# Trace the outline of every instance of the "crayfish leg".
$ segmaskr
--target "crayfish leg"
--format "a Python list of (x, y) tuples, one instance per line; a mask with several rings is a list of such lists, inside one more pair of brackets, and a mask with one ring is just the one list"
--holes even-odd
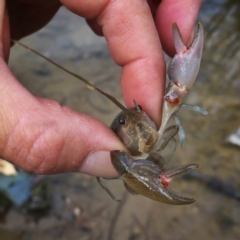
[(203, 115), (208, 115), (208, 112), (204, 109), (198, 106), (193, 105), (189, 104), (182, 103), (181, 106), (182, 107), (183, 107), (192, 111), (198, 112), (199, 113)]
[(175, 113), (174, 116), (175, 121), (179, 128), (178, 134), (179, 136), (180, 146), (183, 147), (185, 143), (185, 132), (180, 119)]
[(106, 191), (113, 200), (117, 202), (121, 202), (121, 200), (117, 199), (115, 196), (110, 190), (107, 186), (104, 186), (106, 185), (102, 182), (100, 177), (96, 177), (98, 182), (102, 188)]

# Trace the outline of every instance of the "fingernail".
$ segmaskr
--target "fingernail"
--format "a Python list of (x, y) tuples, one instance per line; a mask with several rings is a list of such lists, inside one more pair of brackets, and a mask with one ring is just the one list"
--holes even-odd
[(88, 174), (93, 176), (102, 177), (117, 177), (118, 175), (111, 162), (110, 153), (109, 151), (95, 151), (97, 152), (92, 152), (86, 157), (81, 166), (79, 170), (80, 172)]

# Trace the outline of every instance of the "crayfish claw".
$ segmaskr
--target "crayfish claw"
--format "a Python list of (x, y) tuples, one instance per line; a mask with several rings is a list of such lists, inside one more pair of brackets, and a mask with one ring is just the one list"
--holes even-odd
[(180, 177), (193, 170), (194, 169), (198, 168), (200, 166), (197, 164), (186, 164), (181, 166), (169, 169), (161, 172), (160, 176), (162, 181), (166, 184), (164, 185), (168, 185), (169, 182), (174, 179)]
[(189, 164), (185, 165), (177, 167), (161, 172), (160, 177), (161, 181), (165, 187), (162, 187), (162, 193), (164, 193), (167, 197), (168, 201), (166, 203), (178, 205), (181, 205), (193, 203), (195, 200), (194, 198), (186, 197), (173, 191), (167, 187), (170, 181), (176, 178), (184, 175), (190, 171), (194, 169), (200, 167), (196, 164)]
[(188, 47), (184, 45), (181, 34), (178, 27), (176, 23), (174, 24), (172, 29), (175, 48), (177, 53), (172, 60), (168, 68), (168, 73), (169, 79), (178, 85), (189, 89), (195, 80), (199, 70), (201, 60), (203, 44), (203, 29), (201, 24), (199, 21), (198, 27), (192, 42)]
[(180, 176), (199, 166), (195, 164), (190, 164), (174, 168), (169, 170), (163, 171), (157, 165), (152, 162), (145, 160), (135, 160), (126, 173), (124, 177), (124, 184), (131, 193), (137, 193), (149, 198), (153, 200), (169, 204), (178, 205), (182, 205), (189, 204), (195, 201), (195, 199), (183, 196), (175, 192), (168, 188), (168, 184), (172, 179)]
[(196, 201), (196, 199), (184, 196), (175, 192), (168, 188), (164, 187), (162, 189), (162, 193), (165, 197), (165, 199), (164, 203), (175, 205), (183, 205), (190, 204)]
[(176, 22), (174, 24), (173, 22), (172, 29), (173, 39), (176, 52), (178, 53), (182, 53), (186, 51), (187, 49), (187, 48), (184, 43), (183, 40), (181, 33)]

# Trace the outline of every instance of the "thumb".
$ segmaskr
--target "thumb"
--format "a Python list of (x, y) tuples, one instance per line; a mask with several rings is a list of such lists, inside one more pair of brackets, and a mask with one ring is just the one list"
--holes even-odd
[(0, 157), (7, 160), (28, 171), (43, 174), (52, 174), (61, 172), (78, 171), (97, 176), (102, 176), (109, 177), (117, 174), (111, 163), (109, 151), (116, 149), (124, 149), (123, 145), (113, 132), (104, 124), (86, 115), (75, 112), (69, 108), (60, 106), (57, 102), (48, 99), (36, 98), (21, 85), (10, 71), (4, 59), (7, 59), (9, 48), (9, 28), (6, 13), (4, 13), (4, 1), (0, 1), (0, 88), (1, 92), (0, 111)]
[(8, 68), (3, 59), (0, 59), (0, 87), (1, 91), (0, 112), (0, 156), (4, 159), (21, 167), (26, 170), (41, 174), (52, 174), (61, 172), (78, 171), (97, 176), (107, 176), (117, 175), (111, 164), (109, 151), (115, 149), (124, 149), (123, 145), (111, 130), (101, 122), (86, 115), (77, 113), (66, 107), (60, 106), (57, 102), (47, 99), (37, 98), (32, 95), (17, 81)]

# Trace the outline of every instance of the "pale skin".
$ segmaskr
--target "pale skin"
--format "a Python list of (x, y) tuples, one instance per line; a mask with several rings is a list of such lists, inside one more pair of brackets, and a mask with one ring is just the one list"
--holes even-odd
[[(19, 39), (36, 31), (45, 25), (59, 9), (60, 5), (59, 0), (7, 0), (8, 4), (6, 10), (4, 0), (0, 0), (0, 89), (1, 93), (0, 110), (0, 157), (21, 167), (26, 170), (41, 174), (52, 174), (62, 172), (81, 172), (96, 176), (110, 177), (115, 176), (116, 172), (111, 164), (109, 150), (126, 150), (121, 142), (108, 127), (99, 121), (89, 116), (74, 111), (69, 108), (60, 106), (57, 102), (37, 97), (28, 92), (19, 82), (7, 66), (10, 46), (10, 37)], [(163, 56), (163, 50), (173, 57), (175, 51), (173, 45), (171, 30), (172, 23), (177, 22), (186, 43), (190, 42), (199, 9), (201, 4), (201, 0), (165, 0), (161, 1), (153, 0), (100, 0), (96, 1), (90, 0), (61, 0), (62, 4), (71, 11), (85, 18), (94, 32), (105, 37), (107, 41), (113, 60), (122, 67), (121, 83), (124, 101), (127, 107), (133, 107), (133, 98), (140, 104), (150, 117), (159, 125), (161, 117), (161, 108), (164, 89), (165, 73), (166, 68)]]

